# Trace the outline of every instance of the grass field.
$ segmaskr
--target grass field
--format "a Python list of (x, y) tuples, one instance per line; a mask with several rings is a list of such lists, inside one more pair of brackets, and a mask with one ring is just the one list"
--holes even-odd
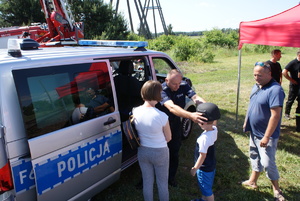
[[(216, 54), (215, 62), (211, 64), (194, 64), (182, 62), (178, 63), (185, 75), (191, 79), (198, 94), (208, 101), (216, 103), (220, 107), (221, 111), (222, 117), (218, 124), (219, 132), (217, 144), (217, 169), (214, 187), (215, 201), (270, 201), (274, 199), (270, 182), (263, 173), (258, 180), (259, 190), (254, 191), (249, 189), (244, 188), (237, 182), (247, 179), (251, 171), (248, 158), (248, 146), (249, 136), (241, 131), (248, 103), (250, 91), (254, 83), (252, 72), (254, 63), (258, 61), (264, 61), (270, 59), (270, 54), (252, 54), (242, 53), (242, 61), (239, 104), (237, 122), (236, 118), (237, 90), (238, 60), (237, 51), (227, 56), (224, 53)], [(300, 153), (299, 149), (300, 141), (300, 134), (295, 131), (295, 119), (288, 120), (282, 119), (281, 135), (278, 146), (277, 157), (277, 164), (281, 177), (279, 181), (285, 196), (289, 201), (300, 201)], [(180, 154), (180, 163), (177, 176), (178, 188), (169, 187), (171, 201), (187, 201), (201, 196), (196, 182), (196, 178), (190, 175), (189, 171), (193, 164), (193, 154), (196, 138), (202, 131), (199, 126), (194, 125), (191, 136), (183, 142)], [(143, 201), (142, 191), (135, 188), (141, 176), (138, 164), (136, 164), (122, 172), (121, 179), (117, 182), (97, 195), (92, 201)], [(282, 48), (282, 58), (280, 62), (283, 69), (289, 61), (295, 58), (297, 49), (291, 48)], [(283, 87), (287, 98), (288, 92), (288, 81), (283, 77)], [(294, 116), (295, 104), (294, 104), (291, 115)], [(157, 193), (155, 189), (155, 199), (158, 200)]]

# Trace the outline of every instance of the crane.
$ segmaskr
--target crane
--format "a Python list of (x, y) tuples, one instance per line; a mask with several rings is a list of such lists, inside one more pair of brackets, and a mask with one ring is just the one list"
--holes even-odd
[(39, 43), (39, 45), (43, 47), (50, 46), (61, 46), (69, 44), (77, 44), (79, 39), (84, 39), (83, 26), (83, 22), (75, 22), (70, 6), (66, 0), (39, 0), (46, 19), (46, 23), (42, 24), (38, 23), (34, 23), (30, 26), (17, 27), (0, 28), (0, 48), (5, 48), (9, 38), (31, 39)]
[(65, 44), (77, 44), (77, 40), (84, 38), (83, 29), (83, 24), (75, 22), (70, 6), (67, 2), (67, 0), (40, 0), (40, 3), (44, 12), (46, 21), (48, 28), (48, 32), (41, 37), (35, 40), (42, 45), (46, 45), (49, 43), (60, 44), (58, 43)]

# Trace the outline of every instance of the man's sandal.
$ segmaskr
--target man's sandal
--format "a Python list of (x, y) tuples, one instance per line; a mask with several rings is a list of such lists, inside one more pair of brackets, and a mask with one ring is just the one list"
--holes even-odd
[(274, 201), (286, 201), (286, 200), (283, 195), (283, 194), (281, 190), (277, 193), (275, 193), (274, 197)]
[(247, 188), (256, 189), (254, 190), (258, 189), (258, 186), (256, 184), (252, 183), (248, 180), (240, 182), (242, 185), (243, 186)]

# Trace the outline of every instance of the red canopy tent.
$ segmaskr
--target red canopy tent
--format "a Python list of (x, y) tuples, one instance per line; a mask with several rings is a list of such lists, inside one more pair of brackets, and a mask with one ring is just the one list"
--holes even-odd
[(238, 81), (237, 99), (236, 110), (236, 121), (237, 123), (238, 110), (238, 106), (240, 83), (241, 55), (241, 49), (244, 43), (252, 44), (267, 45), (275, 46), (296, 47), (300, 47), (300, 4), (280, 13), (270, 17), (253, 21), (243, 22), (240, 23), (239, 34), (239, 47), (238, 45), (239, 53)]
[(300, 4), (276, 15), (262, 19), (253, 21), (245, 22), (241, 22), (239, 30), (240, 34), (239, 35), (239, 49), (241, 49), (243, 44), (246, 43), (255, 44), (277, 46), (296, 47), (300, 47)]

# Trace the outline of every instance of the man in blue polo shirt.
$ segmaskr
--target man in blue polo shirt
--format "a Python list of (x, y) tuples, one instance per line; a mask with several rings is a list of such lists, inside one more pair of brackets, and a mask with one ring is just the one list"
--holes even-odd
[(272, 78), (270, 65), (263, 62), (256, 62), (254, 69), (254, 77), (256, 84), (252, 89), (248, 109), (243, 128), (245, 132), (250, 132), (250, 159), (252, 167), (252, 172), (249, 179), (241, 183), (243, 185), (255, 189), (257, 186), (257, 181), (260, 174), (265, 169), (267, 177), (271, 180), (274, 193), (274, 200), (279, 201), (283, 201), (285, 200), (279, 186), (279, 173), (276, 165), (275, 158), (279, 136), (283, 103), (285, 96), (284, 92), (279, 83)]
[(165, 81), (162, 85), (163, 90), (162, 93), (162, 101), (160, 102), (162, 107), (158, 106), (161, 110), (165, 112), (169, 117), (169, 121), (172, 133), (172, 140), (168, 144), (170, 156), (169, 177), (169, 184), (174, 187), (178, 186), (175, 180), (175, 176), (177, 171), (179, 160), (179, 152), (181, 144), (182, 131), (181, 122), (181, 118), (188, 118), (192, 120), (196, 123), (204, 123), (205, 117), (203, 117), (201, 113), (195, 112), (191, 112), (184, 110), (186, 96), (192, 99), (196, 104), (200, 104), (206, 101), (196, 94), (192, 89), (186, 82), (182, 80), (183, 76), (182, 76), (181, 72), (176, 69), (172, 69), (167, 75)]

